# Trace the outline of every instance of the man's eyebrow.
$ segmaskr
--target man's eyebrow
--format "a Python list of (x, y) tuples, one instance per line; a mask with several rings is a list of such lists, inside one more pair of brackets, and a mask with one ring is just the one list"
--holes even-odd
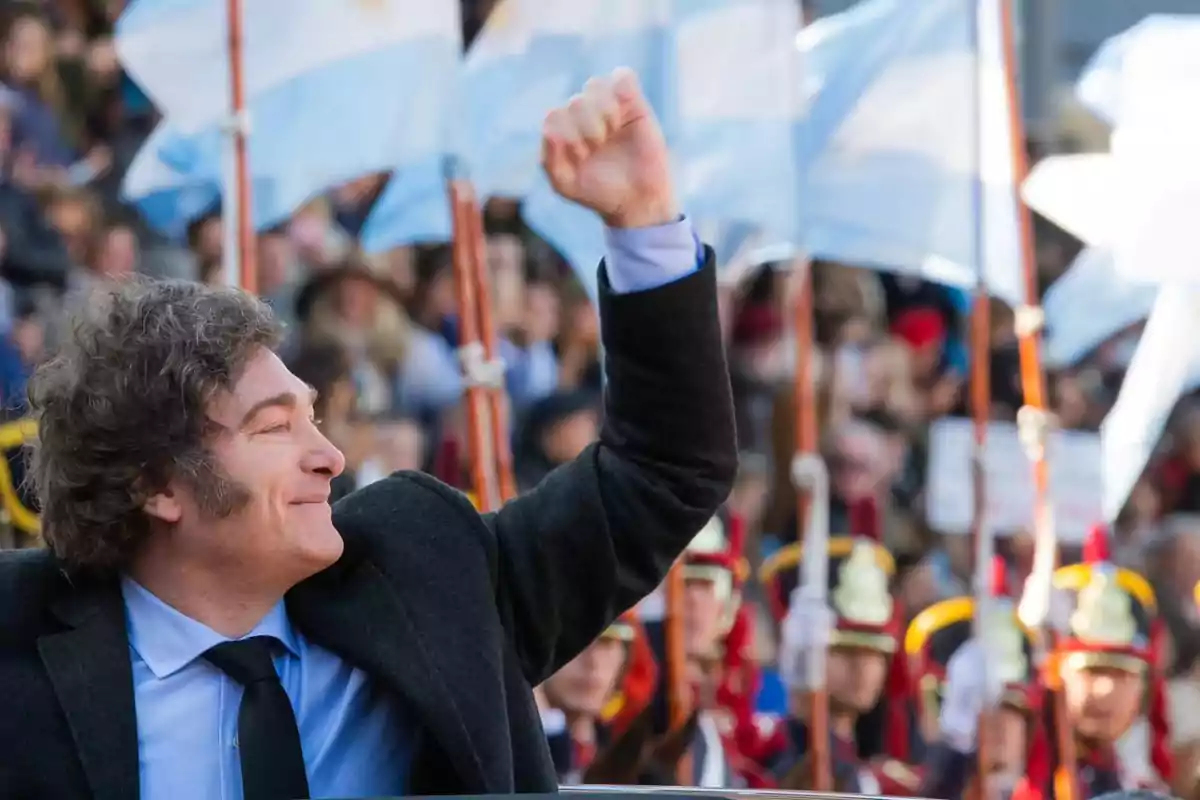
[[(279, 407), (291, 410), (296, 407), (300, 399), (296, 393), (288, 391), (257, 401), (245, 414), (241, 422), (241, 426), (245, 427), (260, 413), (268, 408)], [(316, 402), (318, 393), (315, 387), (305, 383), (308, 392), (310, 405)]]
[(294, 409), (299, 401), (296, 394), (292, 392), (285, 392), (260, 400), (250, 407), (243, 417), (241, 423), (242, 428), (249, 425), (261, 412), (269, 408), (285, 408), (289, 410)]

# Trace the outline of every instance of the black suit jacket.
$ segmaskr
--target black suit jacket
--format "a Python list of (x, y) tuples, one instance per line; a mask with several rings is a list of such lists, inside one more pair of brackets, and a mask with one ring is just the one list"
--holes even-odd
[[(606, 415), (600, 441), (497, 513), (480, 516), (463, 495), (421, 473), (398, 473), (336, 502), (333, 521), (345, 540), (345, 553), (336, 565), (297, 586), (286, 597), (290, 618), (304, 635), (359, 667), (409, 707), (420, 731), (410, 790), (414, 794), (549, 791), (558, 786), (531, 690), (594, 639), (617, 616), (660, 583), (671, 563), (727, 496), (737, 467), (733, 410), (718, 322), (713, 258), (710, 252), (702, 271), (652, 291), (617, 296), (601, 273), (601, 317), (608, 372)], [(137, 726), (123, 604), (117, 582), (70, 582), (49, 552), (0, 553), (0, 798), (133, 800), (139, 796)]]

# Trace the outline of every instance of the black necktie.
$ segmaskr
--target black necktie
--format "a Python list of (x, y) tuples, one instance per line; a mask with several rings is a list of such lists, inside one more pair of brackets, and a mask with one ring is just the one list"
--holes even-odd
[(298, 728), (291, 704), (275, 670), (271, 656), (272, 637), (259, 637), (226, 642), (209, 649), (204, 655), (207, 660), (244, 687), (238, 718), (238, 736), (244, 800), (305, 800), (310, 797)]

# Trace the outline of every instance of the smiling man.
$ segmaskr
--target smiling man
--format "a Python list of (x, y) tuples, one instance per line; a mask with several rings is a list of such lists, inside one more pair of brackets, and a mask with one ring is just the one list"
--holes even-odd
[(606, 416), (599, 441), (500, 512), (479, 516), (465, 497), (423, 474), (397, 473), (328, 506), (329, 482), (343, 470), (343, 457), (316, 427), (311, 391), (275, 357), (281, 328), (263, 303), (238, 291), (195, 284), (134, 282), (111, 289), (88, 304), (56, 357), (37, 372), (30, 393), (41, 437), (32, 467), (48, 551), (0, 555), (0, 797), (281, 800), (285, 798), (554, 790), (556, 782), (531, 689), (579, 653), (619, 614), (659, 584), (673, 560), (726, 498), (737, 466), (732, 407), (719, 327), (713, 261), (675, 205), (662, 133), (631, 73), (596, 80), (546, 119), (543, 164), (557, 192), (602, 216), (610, 252), (601, 268), (601, 314), (608, 375)]

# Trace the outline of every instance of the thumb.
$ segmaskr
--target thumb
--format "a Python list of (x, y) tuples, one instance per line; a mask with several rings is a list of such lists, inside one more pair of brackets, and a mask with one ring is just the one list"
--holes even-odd
[(622, 124), (627, 125), (653, 115), (653, 111), (643, 92), (636, 72), (627, 67), (622, 67), (615, 70), (612, 75), (613, 89), (621, 111)]

